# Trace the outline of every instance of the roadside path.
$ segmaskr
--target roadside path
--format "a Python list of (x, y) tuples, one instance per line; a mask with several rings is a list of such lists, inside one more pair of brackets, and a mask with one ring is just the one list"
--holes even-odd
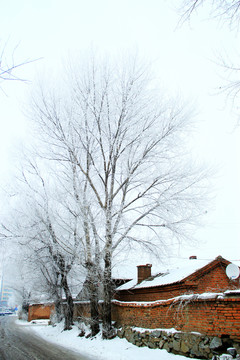
[(16, 317), (12, 316), (5, 316), (0, 318), (0, 360), (93, 360), (93, 358), (83, 356), (78, 353), (45, 341), (38, 337), (28, 331), (22, 326), (15, 324)]

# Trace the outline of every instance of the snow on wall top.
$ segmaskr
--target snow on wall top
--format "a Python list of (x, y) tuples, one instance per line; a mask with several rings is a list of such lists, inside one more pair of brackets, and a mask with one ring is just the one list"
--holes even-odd
[(164, 285), (170, 284), (174, 283), (179, 282), (205, 266), (214, 260), (200, 260), (194, 259), (192, 260), (186, 260), (182, 263), (179, 264), (174, 268), (168, 270), (164, 273), (156, 276), (151, 280), (145, 280), (138, 284), (137, 283), (137, 279), (136, 277), (132, 280), (120, 286), (115, 290), (122, 290), (146, 288)]

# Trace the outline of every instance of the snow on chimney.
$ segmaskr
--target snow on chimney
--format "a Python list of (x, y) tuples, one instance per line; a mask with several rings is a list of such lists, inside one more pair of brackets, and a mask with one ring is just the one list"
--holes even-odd
[(151, 270), (152, 264), (148, 264), (144, 265), (141, 265), (137, 266), (138, 270), (138, 282), (137, 282), (138, 284), (144, 280), (150, 277), (151, 277)]
[(195, 255), (191, 256), (190, 255), (189, 260), (197, 259), (197, 256)]

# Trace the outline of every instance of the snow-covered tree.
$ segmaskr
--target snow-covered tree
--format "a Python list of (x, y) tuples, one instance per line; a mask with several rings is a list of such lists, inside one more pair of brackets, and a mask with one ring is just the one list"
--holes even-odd
[[(203, 194), (203, 172), (194, 169), (190, 164), (185, 162), (184, 147), (189, 131), (189, 117), (186, 109), (172, 100), (168, 100), (157, 90), (149, 79), (145, 70), (134, 59), (125, 66), (121, 61), (119, 66), (90, 60), (85, 67), (76, 65), (65, 82), (62, 92), (58, 82), (58, 89), (50, 90), (43, 87), (33, 98), (31, 117), (38, 128), (38, 133), (46, 147), (42, 146), (41, 151), (42, 157), (58, 164), (72, 164), (78, 180), (78, 186), (75, 198), (81, 202), (82, 217), (89, 270), (94, 268), (93, 260), (103, 264), (103, 281), (104, 295), (103, 318), (103, 337), (111, 337), (112, 260), (115, 252), (127, 244), (134, 243), (140, 244), (145, 248), (158, 251), (173, 237), (179, 240), (187, 237), (189, 227), (202, 212), (201, 205)], [(91, 279), (96, 279), (94, 270), (89, 272)], [(94, 257), (90, 244), (94, 243), (95, 238)]]
[[(37, 278), (38, 287), (40, 291), (45, 290), (49, 297), (55, 301), (57, 313), (61, 304), (63, 292), (66, 298), (65, 321), (65, 329), (70, 329), (73, 321), (73, 302), (71, 290), (69, 283), (70, 273), (80, 254), (81, 237), (79, 236), (78, 225), (76, 221), (76, 215), (72, 213), (70, 208), (68, 208), (67, 192), (58, 184), (58, 191), (55, 190), (56, 180), (48, 171), (40, 169), (36, 163), (29, 162), (22, 173), (20, 178), (21, 182), (18, 187), (18, 194), (14, 195), (18, 199), (12, 212), (13, 217), (9, 221), (2, 225), (1, 235), (7, 239), (13, 239), (18, 240), (18, 243), (25, 248), (26, 261), (31, 268), (35, 269), (32, 273), (32, 278)], [(65, 195), (63, 198), (63, 192), (65, 191)]]

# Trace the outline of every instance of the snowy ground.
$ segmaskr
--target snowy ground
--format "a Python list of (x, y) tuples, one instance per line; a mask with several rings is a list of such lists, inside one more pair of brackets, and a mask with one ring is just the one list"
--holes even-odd
[(78, 337), (80, 331), (76, 325), (71, 331), (62, 331), (63, 327), (63, 323), (56, 326), (47, 326), (47, 321), (37, 321), (33, 324), (21, 320), (16, 320), (17, 324), (25, 326), (31, 331), (50, 342), (55, 343), (75, 351), (77, 351), (83, 355), (89, 356), (94, 359), (103, 360), (144, 360), (148, 359), (155, 360), (188, 360), (190, 359), (183, 356), (171, 354), (165, 350), (155, 349), (151, 349), (143, 347), (139, 348), (133, 345), (124, 339), (116, 338), (112, 340), (102, 340), (100, 335), (93, 339), (87, 339), (84, 337)]

